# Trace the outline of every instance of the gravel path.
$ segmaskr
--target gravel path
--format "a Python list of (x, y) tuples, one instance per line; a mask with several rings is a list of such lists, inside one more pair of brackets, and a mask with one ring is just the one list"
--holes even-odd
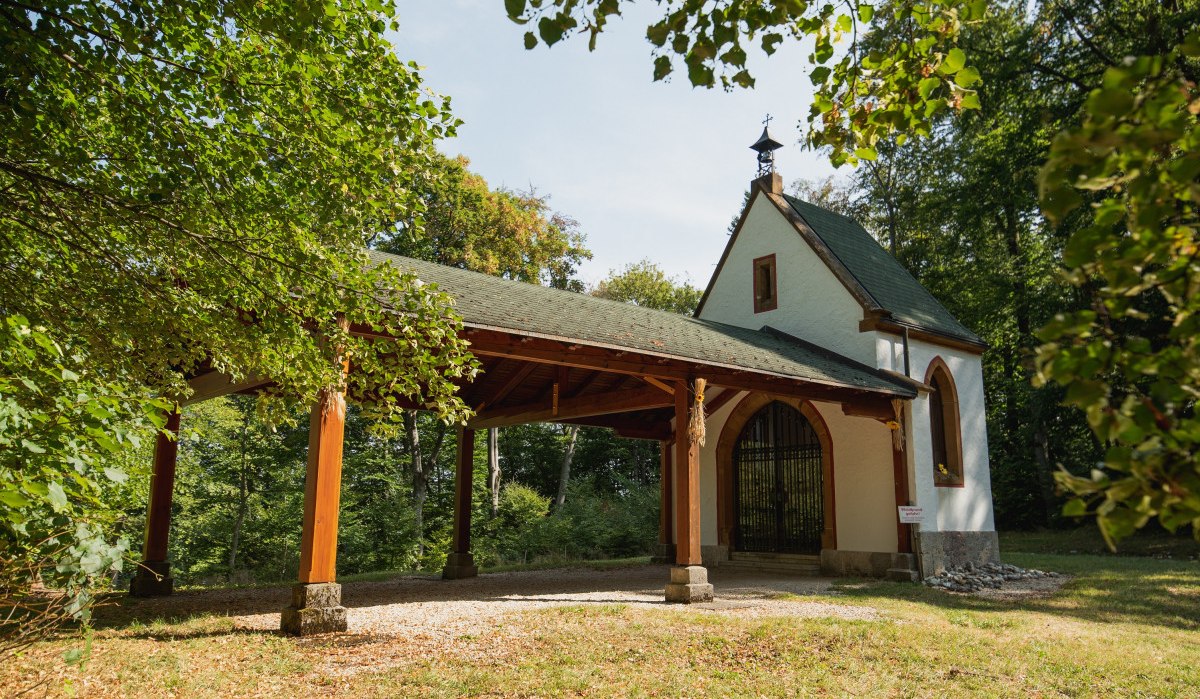
[[(443, 581), (433, 576), (407, 576), (383, 582), (359, 582), (343, 584), (343, 603), (348, 609), (349, 633), (361, 636), (402, 636), (413, 640), (443, 641), (489, 633), (504, 624), (504, 617), (526, 611), (564, 605), (600, 606), (618, 604), (635, 608), (737, 615), (743, 618), (788, 616), (875, 619), (879, 615), (871, 608), (840, 604), (824, 600), (833, 580), (711, 568), (709, 581), (714, 584), (716, 600), (710, 604), (676, 605), (664, 603), (663, 589), (668, 577), (667, 566), (646, 565), (604, 570), (566, 569), (489, 574), (466, 580)], [(237, 627), (249, 630), (276, 630), (279, 626), (279, 610), (289, 602), (288, 587), (256, 589), (180, 592), (169, 598), (138, 601), (124, 610), (143, 619), (157, 615), (175, 617), (204, 613), (234, 616)]]

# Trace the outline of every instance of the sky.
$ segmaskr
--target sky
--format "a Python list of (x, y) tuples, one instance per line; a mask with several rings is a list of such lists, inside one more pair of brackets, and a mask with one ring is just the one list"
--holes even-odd
[(785, 147), (776, 153), (776, 166), (786, 185), (797, 178), (818, 179), (836, 172), (821, 155), (800, 149), (798, 128), (812, 97), (803, 46), (785, 43), (775, 55), (748, 64), (758, 81), (754, 89), (730, 92), (691, 87), (683, 72), (668, 83), (651, 81), (652, 53), (644, 30), (658, 15), (657, 3), (644, 2), (609, 22), (594, 53), (588, 53), (586, 37), (575, 37), (550, 48), (523, 49), (523, 28), (506, 19), (503, 0), (398, 0), (400, 31), (391, 37), (402, 60), (420, 63), (426, 87), (452, 98), (451, 111), (464, 122), (456, 138), (441, 143), (443, 153), (465, 155), (491, 186), (549, 194), (551, 207), (578, 220), (595, 257), (581, 267), (580, 276), (591, 285), (628, 264), (647, 258), (676, 278), (704, 287), (727, 241), (727, 230), (756, 171), (755, 153), (748, 148), (761, 134), (764, 115), (772, 115), (771, 132)]

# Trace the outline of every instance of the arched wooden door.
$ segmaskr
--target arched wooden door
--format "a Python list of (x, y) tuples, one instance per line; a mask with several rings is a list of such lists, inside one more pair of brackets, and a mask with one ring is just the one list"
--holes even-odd
[(800, 411), (777, 400), (765, 406), (747, 421), (734, 448), (733, 454), (735, 521), (735, 549), (739, 551), (805, 554), (817, 554), (821, 551), (824, 522), (823, 459), (821, 442), (813, 427)]

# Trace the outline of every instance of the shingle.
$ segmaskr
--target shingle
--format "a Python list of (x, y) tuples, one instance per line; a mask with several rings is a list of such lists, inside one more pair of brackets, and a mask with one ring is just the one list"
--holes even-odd
[(467, 325), (573, 340), (590, 345), (622, 348), (661, 356), (672, 357), (825, 384), (911, 396), (912, 389), (881, 372), (831, 352), (815, 350), (803, 344), (767, 332), (751, 330), (677, 314), (501, 278), (404, 257), (371, 251), (370, 256), (375, 263), (389, 262), (399, 269), (412, 272), (425, 283), (432, 283), (455, 299), (455, 307)]
[(982, 340), (963, 325), (860, 225), (854, 220), (785, 194), (784, 198), (809, 225), (881, 307), (890, 312), (895, 320), (965, 341), (982, 344)]

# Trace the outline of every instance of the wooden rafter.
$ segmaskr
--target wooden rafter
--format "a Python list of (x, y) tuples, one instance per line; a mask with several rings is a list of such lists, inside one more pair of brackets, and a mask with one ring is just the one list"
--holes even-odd
[(479, 429), (543, 421), (561, 421), (592, 416), (666, 407), (673, 405), (673, 399), (656, 388), (650, 388), (628, 390), (559, 400), (557, 410), (545, 399), (528, 404), (485, 410), (469, 422), (472, 429)]

